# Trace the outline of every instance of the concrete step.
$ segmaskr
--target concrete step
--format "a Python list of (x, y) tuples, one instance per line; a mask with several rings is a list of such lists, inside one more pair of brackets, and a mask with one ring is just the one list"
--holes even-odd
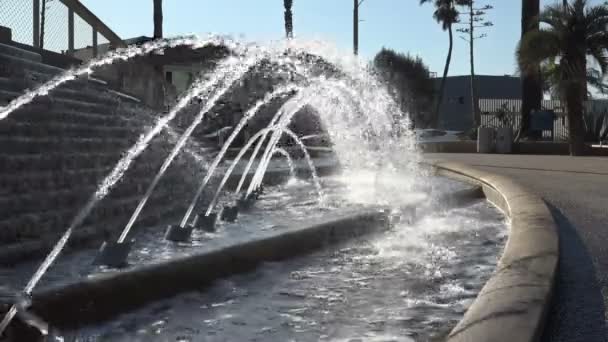
[(0, 174), (5, 174), (25, 172), (29, 170), (35, 170), (39, 172), (51, 171), (72, 170), (79, 168), (88, 169), (98, 168), (117, 163), (120, 157), (119, 153), (74, 153), (70, 154), (54, 151), (49, 151), (45, 153), (20, 155), (6, 154), (0, 154)]
[(27, 89), (31, 87), (28, 83), (24, 78), (12, 78), (4, 76), (0, 76), (0, 90), (4, 90), (24, 93)]
[(95, 153), (115, 151), (123, 151), (135, 142), (131, 139), (77, 138), (64, 137), (60, 138), (50, 137), (46, 138), (44, 137), (16, 136), (8, 137), (0, 136), (0, 154), (38, 154), (54, 150), (61, 151), (65, 153)]
[(117, 126), (130, 127), (138, 129), (147, 125), (148, 121), (138, 116), (127, 113), (121, 109), (118, 114), (110, 115), (106, 113), (93, 111), (88, 112), (81, 110), (48, 107), (50, 106), (38, 103), (25, 106), (12, 113), (6, 118), (21, 122), (26, 122), (35, 124), (48, 122), (65, 123), (77, 123), (82, 125), (101, 126)]
[[(110, 93), (104, 90), (104, 91), (89, 90), (85, 88), (78, 90), (60, 87), (53, 90), (47, 95), (38, 97), (34, 101), (48, 97), (55, 99), (61, 99), (74, 100), (99, 104), (104, 104), (112, 106), (116, 106), (121, 100), (116, 96), (111, 95)], [(24, 94), (27, 90), (12, 89), (0, 88), (0, 101), (4, 101), (7, 103)]]
[[(92, 195), (97, 189), (99, 183), (109, 172), (112, 168), (106, 167), (91, 170), (87, 173), (67, 170), (67, 173), (89, 178), (94, 176), (96, 181), (85, 182), (75, 179), (59, 183), (57, 177), (46, 172), (37, 174), (27, 173), (28, 177), (24, 177), (25, 182), (36, 182), (38, 187), (15, 193), (0, 195), (0, 201), (8, 202), (12, 200), (16, 203), (22, 201), (42, 202), (49, 201), (53, 204), (67, 202), (66, 197), (71, 198), (80, 194)], [(108, 195), (107, 199), (119, 199), (125, 197), (143, 195), (159, 168), (160, 164), (155, 167), (144, 165), (134, 166), (120, 183), (116, 185)], [(182, 193), (189, 197), (193, 194), (194, 190), (190, 184), (185, 185), (183, 176), (179, 167), (175, 167), (166, 173), (157, 190), (163, 189), (168, 192)], [(12, 215), (13, 211), (0, 208), (0, 219)], [(6, 179), (15, 180), (14, 174), (9, 174)], [(18, 204), (7, 204), (7, 206), (14, 206)], [(41, 179), (34, 179), (35, 175)]]
[[(126, 119), (118, 115), (109, 115), (94, 113), (86, 113), (81, 111), (67, 110), (57, 110), (53, 111), (43, 110), (36, 110), (36, 108), (28, 108), (28, 110), (20, 110), (10, 115), (9, 118), (15, 121), (35, 124), (56, 123), (70, 123), (75, 122), (81, 125), (98, 126), (104, 127), (105, 126), (112, 127), (120, 125), (138, 130), (145, 124), (134, 119)], [(0, 121), (0, 125), (4, 124)]]
[[(21, 175), (25, 181), (38, 178), (53, 178), (50, 173), (60, 171), (73, 172), (80, 169), (102, 169), (104, 172), (108, 167), (113, 166), (120, 160), (123, 152), (75, 153), (66, 153), (55, 151), (48, 151), (43, 153), (15, 155), (11, 154), (0, 154), (0, 177), (11, 177)], [(128, 172), (128, 176), (131, 172), (137, 173), (142, 172), (136, 176), (146, 178), (146, 172), (154, 173), (160, 166), (163, 158), (167, 157), (169, 152), (153, 144), (149, 151), (145, 151), (133, 164)], [(180, 164), (180, 158), (174, 162), (175, 166)]]
[[(18, 263), (36, 258), (42, 258), (48, 253), (64, 231), (65, 226), (52, 234), (40, 236), (28, 241), (9, 244), (4, 244), (3, 248), (0, 252), (0, 264), (7, 266), (13, 266)], [(76, 249), (81, 249), (85, 247), (98, 248), (102, 242), (108, 239), (116, 239), (120, 231), (124, 226), (124, 218), (106, 217), (102, 220), (89, 224), (83, 225), (76, 230), (66, 247), (66, 251), (70, 251)], [(134, 230), (138, 231), (140, 226), (145, 227), (156, 226), (160, 223), (173, 223), (174, 220), (178, 220), (185, 209), (177, 206), (165, 206), (157, 207), (155, 211), (146, 211), (142, 212)]]
[[(25, 212), (0, 220), (0, 240), (3, 244), (38, 238), (50, 234), (64, 231), (68, 226), (86, 199), (82, 199), (79, 203), (61, 207), (47, 207), (44, 202), (32, 203), (37, 210), (33, 212)], [(132, 195), (117, 199), (101, 201), (91, 213), (90, 219), (84, 222), (84, 225), (107, 223), (115, 221), (108, 229), (119, 232), (124, 226), (141, 197)], [(146, 207), (142, 212), (136, 226), (142, 226), (142, 224), (153, 224), (158, 222), (159, 215), (164, 215), (176, 211), (175, 205), (167, 205), (170, 201), (171, 195), (161, 190), (152, 195)], [(183, 204), (179, 203), (178, 207), (180, 214), (184, 212)], [(60, 197), (61, 193), (54, 194)]]
[(82, 101), (101, 104), (105, 104), (115, 106), (124, 100), (122, 100), (106, 91), (102, 91), (83, 89), (78, 90), (69, 88), (64, 88), (60, 87), (50, 92), (50, 95), (57, 98)]
[[(109, 86), (107, 82), (90, 75), (85, 74), (63, 83), (58, 87), (69, 88), (78, 90), (84, 87), (102, 90), (107, 90)], [(51, 80), (59, 74), (38, 72), (34, 70), (24, 70), (14, 78), (21, 79), (27, 82), (29, 88), (35, 88)]]
[(0, 43), (0, 54), (2, 54), (28, 60), (35, 62), (42, 63), (42, 58), (40, 54), (22, 49), (9, 45)]
[[(116, 163), (112, 162), (101, 166), (88, 168), (78, 167), (71, 169), (65, 168), (59, 173), (54, 170), (40, 170), (30, 167), (18, 170), (9, 170), (5, 173), (0, 173), (0, 196), (4, 196), (13, 194), (34, 192), (43, 190), (46, 191), (70, 188), (77, 192), (79, 188), (92, 184), (97, 184), (109, 174), (113, 169)], [(147, 155), (142, 155), (136, 160), (133, 163), (125, 175), (123, 179), (148, 179), (154, 175), (158, 170), (161, 164), (162, 160), (167, 154), (161, 153), (157, 150), (153, 150)], [(176, 162), (168, 171), (167, 176), (171, 177), (171, 173), (173, 169), (183, 169), (183, 165)], [(159, 154), (160, 157), (152, 161), (150, 154)], [(121, 158), (121, 153), (116, 153), (116, 162)]]
[[(105, 86), (79, 79), (78, 81), (70, 81), (49, 92), (51, 96), (68, 99), (82, 100), (94, 102), (114, 104), (119, 102), (136, 103), (140, 103), (140, 100), (129, 95), (121, 93), (117, 91), (109, 89)], [(35, 89), (40, 83), (26, 80), (25, 78), (18, 78), (0, 77), (0, 91), (6, 91), (7, 93), (4, 98), (12, 99), (23, 94), (32, 89)]]
[(0, 122), (0, 134), (9, 137), (18, 137), (22, 136), (35, 137), (55, 137), (76, 138), (80, 137), (93, 138), (106, 138), (127, 139), (132, 140), (140, 134), (140, 130), (132, 127), (124, 126), (94, 126), (76, 123), (38, 122), (33, 123), (29, 122), (16, 122), (9, 118)]
[(31, 71), (52, 77), (53, 76), (66, 71), (63, 69), (27, 59), (1, 53), (0, 54), (0, 65), (3, 65), (7, 68), (4, 70), (0, 70), (1, 73), (0, 76), (9, 76), (11, 75), (20, 76), (24, 75), (27, 71)]
[[(22, 70), (22, 72), (16, 74), (18, 75), (10, 78), (14, 80), (23, 80), (28, 88), (32, 89), (42, 85), (57, 76), (60, 73), (48, 73), (38, 72), (34, 70)], [(62, 83), (59, 87), (69, 88), (78, 90), (84, 87), (106, 90), (108, 86), (107, 82), (89, 75), (82, 75), (71, 80)], [(66, 70), (60, 69), (64, 72)]]
[[(50, 107), (79, 110), (83, 110), (87, 112), (108, 113), (115, 113), (120, 110), (119, 106), (120, 102), (111, 99), (103, 100), (106, 102), (101, 102), (101, 98), (98, 98), (94, 101), (86, 99), (79, 99), (67, 98), (60, 96), (54, 96), (52, 93), (42, 97), (37, 97), (32, 103), (44, 104)], [(20, 93), (4, 90), (0, 90), (0, 102), (7, 104), (13, 99), (20, 95)]]

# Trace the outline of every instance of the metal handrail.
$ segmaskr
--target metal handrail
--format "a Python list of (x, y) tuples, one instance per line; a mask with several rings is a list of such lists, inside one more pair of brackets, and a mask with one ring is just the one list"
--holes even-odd
[(125, 47), (126, 45), (124, 41), (102, 21), (100, 19), (78, 0), (60, 0), (68, 9), (76, 14), (93, 28), (94, 32), (98, 32), (107, 39), (113, 47)]

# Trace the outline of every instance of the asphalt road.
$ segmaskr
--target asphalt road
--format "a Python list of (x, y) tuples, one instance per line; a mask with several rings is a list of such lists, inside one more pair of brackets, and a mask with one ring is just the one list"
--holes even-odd
[(556, 156), (477, 154), (426, 154), (425, 158), (431, 160), (445, 160), (461, 162), (480, 169), (502, 175), (509, 176), (539, 195), (547, 202), (559, 227), (560, 247), (559, 267), (553, 303), (549, 313), (549, 320), (544, 332), (543, 341), (582, 341), (586, 342), (601, 341), (608, 341), (608, 259), (608, 157), (580, 157)]

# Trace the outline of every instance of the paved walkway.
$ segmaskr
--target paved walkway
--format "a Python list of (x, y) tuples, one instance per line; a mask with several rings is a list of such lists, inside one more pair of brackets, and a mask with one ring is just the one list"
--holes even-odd
[(547, 202), (559, 226), (560, 246), (560, 254), (558, 278), (548, 325), (545, 330), (543, 341), (608, 341), (608, 240), (608, 157), (589, 157), (465, 154), (426, 154), (425, 158), (431, 160), (446, 160), (460, 162), (487, 171), (511, 177), (538, 194)]

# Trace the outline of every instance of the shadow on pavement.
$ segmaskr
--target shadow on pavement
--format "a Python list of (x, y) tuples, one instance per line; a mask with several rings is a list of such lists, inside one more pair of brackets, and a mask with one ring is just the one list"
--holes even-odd
[(560, 256), (556, 283), (551, 307), (548, 313), (548, 319), (543, 336), (541, 341), (566, 341), (577, 342), (608, 341), (608, 332), (604, 318), (605, 310), (603, 299), (591, 256), (570, 221), (562, 214), (560, 210), (546, 202), (558, 226)]

